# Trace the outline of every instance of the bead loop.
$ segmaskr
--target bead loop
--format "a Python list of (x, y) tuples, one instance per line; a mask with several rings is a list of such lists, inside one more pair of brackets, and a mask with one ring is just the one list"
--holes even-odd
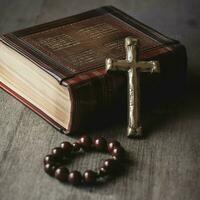
[[(56, 147), (52, 149), (51, 154), (46, 155), (44, 159), (44, 169), (46, 173), (62, 182), (66, 182), (70, 183), (74, 185), (78, 185), (82, 183), (89, 185), (97, 183), (100, 178), (111, 175), (116, 172), (120, 165), (119, 166), (120, 161), (124, 158), (125, 153), (124, 149), (118, 141), (112, 141), (107, 143), (106, 139), (102, 137), (98, 137), (93, 140), (88, 136), (82, 136), (78, 141), (72, 144), (66, 141), (61, 143), (60, 147)], [(90, 170), (86, 170), (82, 175), (78, 170), (73, 171), (69, 171), (66, 166), (66, 160), (75, 153), (79, 153), (82, 149), (85, 152), (92, 150), (95, 150), (99, 152), (105, 152), (110, 153), (112, 157), (107, 159), (103, 161), (103, 165), (96, 171)]]

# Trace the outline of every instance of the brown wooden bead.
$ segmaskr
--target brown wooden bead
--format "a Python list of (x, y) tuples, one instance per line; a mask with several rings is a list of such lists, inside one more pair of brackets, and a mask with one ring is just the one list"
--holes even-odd
[(111, 154), (115, 159), (120, 160), (124, 158), (125, 152), (123, 148), (121, 147), (115, 147), (111, 153)]
[(116, 160), (112, 159), (106, 159), (104, 162), (103, 166), (109, 173), (115, 170), (116, 166), (117, 166), (116, 163), (117, 163)]
[(94, 141), (94, 145), (97, 150), (101, 151), (105, 151), (107, 147), (107, 145), (106, 140), (102, 137), (97, 137)]
[(76, 142), (72, 144), (73, 148), (73, 151), (78, 152), (79, 151), (81, 147), (79, 143), (77, 142)]
[(68, 178), (68, 182), (74, 185), (76, 185), (80, 184), (82, 180), (82, 176), (81, 176), (80, 172), (76, 171), (73, 171), (69, 173)]
[(107, 175), (108, 174), (108, 170), (104, 167), (101, 167), (99, 170), (98, 175), (102, 177)]
[(62, 157), (63, 155), (63, 149), (59, 147), (56, 147), (52, 149), (52, 154), (58, 158)]
[(67, 142), (62, 142), (60, 145), (61, 149), (63, 149), (64, 154), (70, 154), (72, 151), (73, 147), (71, 143)]
[(44, 168), (45, 172), (51, 176), (54, 176), (55, 172), (57, 168), (57, 165), (52, 164), (48, 163), (44, 165)]
[(84, 181), (85, 183), (90, 184), (94, 184), (96, 181), (97, 175), (94, 171), (90, 170), (86, 170), (83, 175)]
[(59, 181), (63, 182), (67, 182), (68, 178), (68, 176), (69, 172), (67, 168), (63, 166), (64, 167), (58, 167), (55, 172), (55, 176)]
[(90, 150), (92, 146), (92, 139), (88, 136), (82, 136), (79, 141), (79, 142), (81, 146), (84, 150)]
[(111, 154), (112, 152), (115, 146), (116, 147), (120, 147), (121, 146), (119, 142), (117, 141), (112, 141), (108, 143), (108, 150)]
[(56, 162), (56, 160), (55, 156), (51, 155), (46, 155), (44, 158), (44, 164), (50, 163), (54, 164), (52, 163)]

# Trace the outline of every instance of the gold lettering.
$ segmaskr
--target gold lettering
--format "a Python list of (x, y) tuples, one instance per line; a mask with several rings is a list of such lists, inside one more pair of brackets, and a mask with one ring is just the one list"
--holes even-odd
[(67, 48), (78, 45), (81, 43), (75, 40), (70, 36), (66, 34), (63, 33), (63, 34), (58, 35), (44, 39), (43, 38), (39, 40), (39, 44), (42, 45), (46, 46), (52, 50), (55, 51), (57, 51)]
[(111, 25), (106, 23), (99, 23), (101, 24), (96, 24), (96, 25), (83, 28), (78, 31), (78, 34), (82, 35), (86, 36), (85, 35), (89, 38), (94, 39), (103, 38), (101, 37), (107, 36), (111, 34), (119, 32), (119, 30)]

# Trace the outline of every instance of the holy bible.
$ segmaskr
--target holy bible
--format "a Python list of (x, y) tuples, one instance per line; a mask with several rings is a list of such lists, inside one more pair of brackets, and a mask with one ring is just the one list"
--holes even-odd
[(91, 124), (95, 121), (99, 124), (112, 118), (116, 118), (124, 112), (127, 90), (126, 76), (120, 73), (118, 74), (106, 73), (105, 68), (105, 59), (109, 57), (117, 59), (125, 59), (124, 39), (129, 36), (138, 39), (140, 44), (139, 55), (139, 60), (158, 60), (160, 63), (160, 74), (149, 74), (142, 73), (140, 82), (141, 86), (141, 99), (143, 107), (151, 107), (155, 104), (159, 104), (163, 100), (167, 101), (174, 98), (184, 88), (186, 76), (186, 52), (184, 46), (177, 41), (169, 38), (163, 35), (113, 7), (112, 6), (103, 7), (70, 17), (5, 34), (0, 37), (0, 87), (19, 100), (63, 133), (70, 133), (87, 126)]

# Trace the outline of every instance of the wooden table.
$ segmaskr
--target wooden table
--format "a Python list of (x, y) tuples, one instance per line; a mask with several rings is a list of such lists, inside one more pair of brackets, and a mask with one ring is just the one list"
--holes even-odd
[[(62, 0), (20, 0), (16, 1), (10, 0), (0, 0), (0, 33), (7, 32), (78, 13), (84, 11), (107, 4), (111, 4), (119, 8), (147, 24), (172, 37), (179, 40), (186, 45), (188, 51), (189, 63), (189, 72), (188, 91), (184, 99), (175, 106), (166, 108), (152, 113), (152, 117), (158, 119), (157, 123), (153, 125), (146, 139), (142, 140), (131, 140), (126, 138), (126, 126), (118, 124), (98, 130), (89, 132), (90, 135), (102, 135), (108, 138), (116, 138), (124, 145), (129, 153), (131, 161), (127, 170), (123, 175), (102, 185), (91, 187), (84, 187), (76, 188), (69, 185), (64, 185), (59, 183), (45, 174), (42, 165), (43, 156), (49, 152), (51, 148), (57, 145), (64, 140), (74, 141), (74, 138), (62, 135), (38, 116), (16, 100), (3, 91), (0, 91), (0, 200), (45, 199), (79, 199), (83, 200), (95, 199), (116, 200), (120, 199), (157, 200), (163, 199), (167, 200), (198, 200), (200, 197), (200, 91), (200, 72), (199, 67), (200, 45), (200, 41), (199, 37), (200, 33), (199, 12), (200, 4), (198, 0), (192, 1), (182, 0), (170, 1), (116, 1), (112, 0), (104, 1), (98, 0), (94, 1)], [(95, 169), (105, 155), (91, 153), (75, 161), (69, 167), (81, 169), (91, 168)]]

